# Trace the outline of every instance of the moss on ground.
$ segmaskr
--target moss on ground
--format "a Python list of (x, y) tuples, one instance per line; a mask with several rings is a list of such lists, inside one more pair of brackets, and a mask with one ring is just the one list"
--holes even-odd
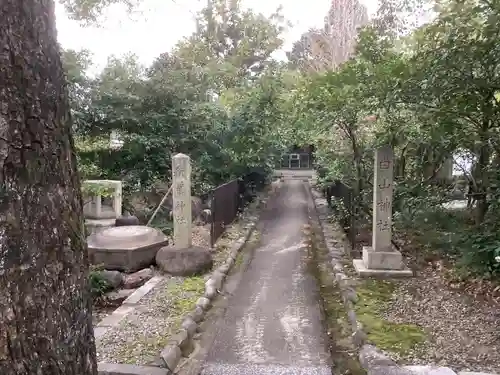
[(405, 355), (427, 339), (423, 329), (416, 325), (404, 323), (394, 323), (383, 318), (384, 312), (391, 301), (392, 295), (396, 287), (394, 282), (380, 280), (368, 279), (361, 282), (356, 288), (357, 294), (359, 299), (355, 306), (358, 319), (363, 325), (364, 330), (371, 342), (381, 349)]
[(309, 257), (308, 262), (309, 271), (315, 278), (319, 287), (319, 300), (322, 307), (325, 327), (328, 333), (330, 350), (333, 362), (333, 374), (352, 375), (365, 375), (366, 373), (359, 362), (357, 356), (357, 351), (352, 342), (351, 337), (352, 332), (350, 327), (340, 291), (334, 279), (332, 271), (329, 264), (328, 251), (323, 243), (317, 240), (315, 233), (320, 229), (308, 227), (305, 231), (306, 241), (309, 250), (308, 253)]
[(238, 271), (240, 267), (243, 263), (245, 256), (248, 252), (256, 250), (259, 247), (260, 243), (260, 232), (256, 229), (255, 229), (239, 253), (235, 260), (235, 263), (233, 269), (231, 273)]
[(195, 276), (185, 278), (182, 283), (169, 285), (169, 292), (173, 302), (172, 315), (178, 316), (181, 318), (186, 314), (195, 308), (198, 298), (203, 295), (205, 288), (205, 281), (203, 277)]

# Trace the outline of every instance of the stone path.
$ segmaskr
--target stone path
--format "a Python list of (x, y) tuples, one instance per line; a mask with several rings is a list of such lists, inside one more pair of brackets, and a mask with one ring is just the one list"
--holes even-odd
[(302, 242), (302, 229), (307, 220), (306, 185), (300, 181), (287, 181), (274, 197), (270, 198), (267, 207), (263, 212), (260, 224), (262, 239), (261, 247), (257, 249), (237, 289), (231, 298), (222, 324), (218, 327), (214, 343), (209, 351), (202, 375), (251, 375), (262, 374), (331, 375), (330, 357), (327, 351), (326, 336), (322, 326), (315, 279), (307, 271), (306, 250)]

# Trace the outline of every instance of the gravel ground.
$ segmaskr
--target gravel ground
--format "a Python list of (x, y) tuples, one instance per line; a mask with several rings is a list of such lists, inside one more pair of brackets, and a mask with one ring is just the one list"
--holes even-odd
[(193, 224), (192, 231), (192, 241), (193, 245), (202, 247), (206, 248), (210, 248), (210, 226), (208, 223), (207, 225), (199, 226), (194, 226)]
[(414, 352), (403, 358), (394, 357), (402, 363), (419, 364), (433, 364), (450, 367), (456, 371), (478, 371), (500, 373), (500, 306), (485, 302), (467, 296), (461, 291), (450, 289), (443, 280), (439, 271), (430, 267), (418, 272), (418, 277), (398, 282), (398, 286), (393, 295), (393, 302), (386, 311), (385, 318), (396, 323), (414, 323), (425, 329), (429, 336), (429, 340)]
[[(169, 336), (178, 325), (183, 314), (191, 310), (200, 294), (199, 287), (203, 288), (204, 284), (203, 278), (200, 282), (187, 283), (183, 277), (170, 277), (161, 282), (140, 301), (140, 306), (130, 314), (116, 327), (108, 331), (96, 342), (98, 357), (98, 361), (110, 363), (122, 363), (142, 365), (152, 362), (167, 342)], [(191, 288), (186, 288), (186, 284), (191, 285)]]

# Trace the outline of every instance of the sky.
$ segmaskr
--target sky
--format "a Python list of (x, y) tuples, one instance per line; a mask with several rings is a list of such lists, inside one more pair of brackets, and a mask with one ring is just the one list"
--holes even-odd
[[(62, 5), (56, 4), (56, 18), (59, 41), (65, 49), (89, 49), (93, 54), (93, 61), (95, 65), (91, 72), (96, 73), (104, 67), (109, 56), (114, 55), (120, 56), (130, 52), (136, 54), (142, 63), (148, 65), (160, 54), (170, 50), (176, 42), (194, 31), (194, 14), (207, 2), (198, 0), (142, 0), (141, 6), (130, 16), (119, 6), (111, 6), (105, 13), (106, 22), (100, 27), (83, 27), (77, 22), (69, 19)], [(250, 4), (254, 11), (268, 15), (274, 12), (278, 6), (282, 5), (284, 17), (294, 25), (284, 35), (285, 43), (282, 51), (276, 54), (276, 58), (284, 58), (284, 51), (289, 50), (293, 42), (298, 39), (302, 33), (313, 27), (321, 27), (330, 5), (330, 0), (309, 0), (305, 2), (294, 0), (242, 0), (245, 7)], [(377, 6), (377, 0), (360, 0), (368, 9), (369, 14), (375, 13)]]

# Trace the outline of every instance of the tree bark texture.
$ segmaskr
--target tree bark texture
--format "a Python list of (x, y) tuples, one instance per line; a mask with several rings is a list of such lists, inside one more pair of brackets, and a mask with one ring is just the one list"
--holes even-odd
[(71, 125), (67, 93), (56, 35), (54, 2), (50, 0), (0, 0), (0, 375), (96, 375), (97, 371), (91, 314), (91, 299), (88, 281), (88, 257), (83, 229), (82, 202), (72, 138), (70, 133)]

